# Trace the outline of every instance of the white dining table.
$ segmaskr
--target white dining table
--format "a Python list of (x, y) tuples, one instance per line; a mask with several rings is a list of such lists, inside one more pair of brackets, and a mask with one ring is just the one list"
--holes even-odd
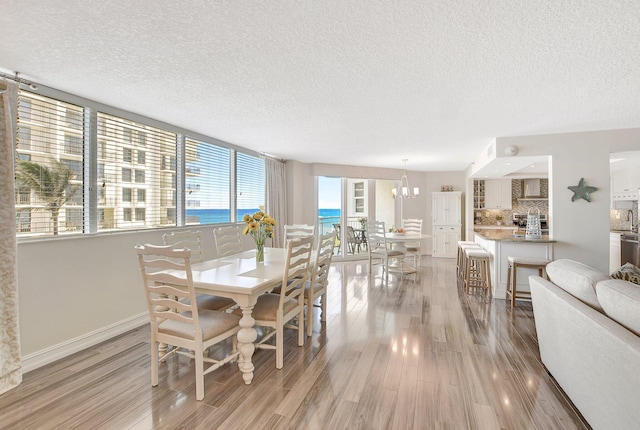
[(242, 310), (242, 317), (239, 323), (241, 328), (237, 335), (239, 353), (240, 353), (238, 365), (245, 383), (250, 384), (253, 378), (254, 366), (252, 362), (252, 357), (255, 350), (254, 342), (257, 338), (257, 332), (254, 327), (255, 321), (252, 315), (252, 310), (259, 296), (279, 285), (283, 278), (287, 248), (265, 248), (264, 263), (256, 263), (256, 249), (224, 257), (192, 264), (192, 273), (195, 290), (199, 294), (208, 294), (231, 298), (237, 303)]
[[(400, 247), (404, 248), (405, 242), (419, 242), (427, 238), (431, 237), (431, 235), (411, 232), (405, 233), (386, 233), (385, 237), (388, 244), (395, 248)], [(415, 273), (417, 270), (417, 268), (403, 261), (398, 263), (403, 265), (401, 272), (404, 273)], [(396, 265), (390, 265), (393, 267), (397, 267), (397, 263)]]

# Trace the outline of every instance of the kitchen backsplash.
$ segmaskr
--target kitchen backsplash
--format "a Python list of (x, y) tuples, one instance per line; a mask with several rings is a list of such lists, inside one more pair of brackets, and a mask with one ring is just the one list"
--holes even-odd
[(633, 221), (633, 226), (638, 226), (638, 201), (633, 201), (633, 206), (630, 213), (629, 210), (610, 210), (610, 225), (612, 230), (629, 230), (631, 226), (631, 222)]
[[(512, 210), (499, 210), (495, 209), (491, 210), (488, 209), (475, 211), (475, 219), (474, 223), (478, 225), (496, 225), (496, 216), (503, 216), (502, 225), (513, 225), (513, 214), (527, 214), (530, 208), (539, 209), (541, 214), (549, 215), (548, 200), (524, 200), (526, 201), (517, 200), (524, 195), (522, 188), (522, 180), (511, 180), (512, 192)], [(548, 179), (540, 179), (540, 185), (541, 197), (548, 198)]]

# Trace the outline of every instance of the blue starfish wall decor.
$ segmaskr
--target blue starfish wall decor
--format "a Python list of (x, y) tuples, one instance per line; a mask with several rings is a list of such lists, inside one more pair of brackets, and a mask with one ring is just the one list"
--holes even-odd
[(573, 191), (574, 195), (572, 196), (571, 201), (573, 202), (580, 198), (584, 198), (587, 202), (591, 202), (590, 192), (591, 193), (598, 190), (598, 187), (587, 186), (584, 178), (581, 178), (577, 186), (568, 186), (569, 190)]

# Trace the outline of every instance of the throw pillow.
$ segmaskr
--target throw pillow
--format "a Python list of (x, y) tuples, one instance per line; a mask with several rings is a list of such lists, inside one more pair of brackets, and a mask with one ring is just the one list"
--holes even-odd
[(581, 263), (567, 259), (560, 259), (549, 263), (546, 268), (547, 275), (552, 282), (575, 297), (598, 311), (603, 312), (602, 308), (598, 300), (595, 289), (596, 284), (600, 281), (610, 279), (608, 275)]
[(611, 274), (611, 278), (619, 279), (631, 282), (640, 285), (640, 269), (634, 265), (630, 263), (626, 263), (618, 269)]
[(616, 279), (606, 281), (602, 281), (597, 284), (596, 289), (598, 298), (606, 315), (631, 331), (640, 336), (640, 287), (632, 283)]

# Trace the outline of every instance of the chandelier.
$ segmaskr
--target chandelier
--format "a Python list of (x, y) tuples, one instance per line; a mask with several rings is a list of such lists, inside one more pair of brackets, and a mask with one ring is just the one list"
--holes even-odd
[(398, 189), (394, 187), (392, 190), (392, 194), (394, 198), (416, 198), (419, 194), (419, 188), (415, 187), (411, 188), (409, 185), (408, 180), (406, 173), (406, 164), (409, 159), (402, 159), (404, 166), (403, 174), (400, 180), (400, 188)]

